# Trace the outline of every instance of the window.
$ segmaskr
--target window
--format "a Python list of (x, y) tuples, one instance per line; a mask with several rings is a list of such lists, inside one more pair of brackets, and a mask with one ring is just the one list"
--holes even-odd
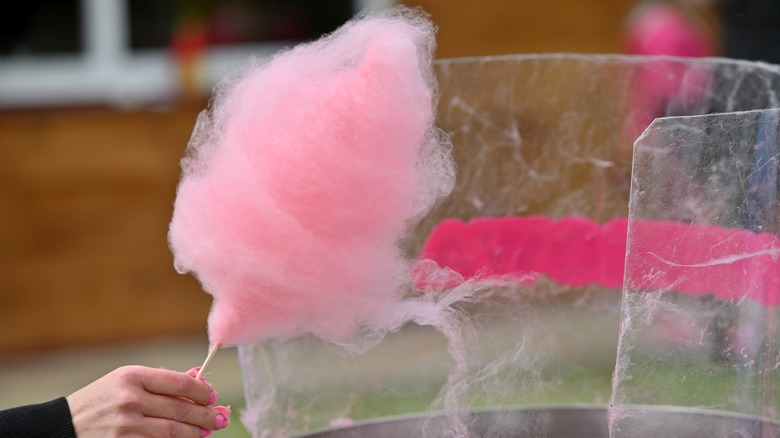
[(78, 2), (74, 0), (30, 0), (23, 2), (19, 2), (0, 16), (0, 61), (5, 62), (9, 59), (20, 56), (32, 56), (58, 54), (65, 54), (76, 55), (83, 50), (81, 29), (82, 25)]
[(169, 102), (180, 87), (176, 51), (204, 44), (201, 86), (210, 89), (225, 73), (245, 63), (248, 58), (267, 56), (286, 46), (316, 38), (335, 29), (360, 10), (385, 8), (392, 4), (392, 0), (195, 0), (189, 1), (125, 0), (28, 0), (17, 5), (0, 19), (0, 108), (106, 103), (121, 106), (135, 106)]

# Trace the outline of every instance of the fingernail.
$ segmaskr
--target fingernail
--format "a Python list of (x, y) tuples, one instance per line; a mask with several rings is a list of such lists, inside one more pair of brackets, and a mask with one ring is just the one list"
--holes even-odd
[(210, 394), (208, 401), (208, 406), (212, 405), (216, 403), (218, 394), (217, 391), (213, 390)]
[(227, 427), (230, 422), (231, 410), (231, 406), (224, 406), (220, 405), (213, 408), (218, 414), (215, 419), (215, 429), (223, 429)]
[(193, 378), (196, 378), (197, 374), (200, 370), (201, 367), (200, 366), (196, 366), (187, 371), (188, 372), (184, 373)]
[(214, 408), (218, 413), (218, 414), (222, 415), (228, 419), (228, 421), (230, 417), (232, 412), (231, 411), (231, 407), (229, 406), (223, 406), (219, 405), (221, 406), (215, 406)]
[(205, 429), (201, 429), (201, 438), (204, 438), (209, 436), (213, 433), (211, 430)]
[(226, 428), (229, 424), (229, 419), (228, 419), (224, 416), (220, 414), (216, 416), (215, 421), (215, 428), (218, 429), (222, 429)]

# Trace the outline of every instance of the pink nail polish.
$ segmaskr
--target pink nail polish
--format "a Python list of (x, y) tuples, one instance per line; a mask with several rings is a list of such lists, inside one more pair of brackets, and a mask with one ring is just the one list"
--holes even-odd
[(218, 394), (217, 391), (212, 391), (210, 394), (208, 401), (208, 406), (212, 405), (216, 403)]
[(204, 438), (209, 436), (213, 433), (211, 430), (205, 429), (201, 429), (201, 438)]
[(229, 421), (232, 411), (231, 413), (231, 408), (230, 406), (226, 406), (218, 405), (220, 406), (215, 406), (213, 409), (220, 415), (224, 417)]
[(216, 416), (215, 421), (215, 428), (218, 429), (222, 429), (226, 428), (229, 424), (229, 419), (228, 419), (224, 416), (220, 414)]

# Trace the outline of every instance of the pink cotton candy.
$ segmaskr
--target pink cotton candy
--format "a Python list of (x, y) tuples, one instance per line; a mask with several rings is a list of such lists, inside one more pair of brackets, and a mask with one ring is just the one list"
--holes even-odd
[(288, 337), (310, 333), (334, 343), (349, 344), (360, 331), (376, 330), (382, 311), (399, 302), (410, 281), (410, 263), (398, 246), (408, 227), (429, 210), (436, 201), (450, 191), (455, 177), (447, 139), (433, 126), (437, 96), (432, 67), (435, 28), (416, 10), (397, 8), (380, 16), (359, 17), (323, 39), (293, 48), (246, 70), (238, 79), (225, 81), (208, 111), (201, 114), (183, 164), (183, 174), (177, 193), (169, 238), (178, 272), (193, 272), (214, 299), (209, 319), (209, 332), (212, 345), (225, 346), (256, 341), (273, 336)]

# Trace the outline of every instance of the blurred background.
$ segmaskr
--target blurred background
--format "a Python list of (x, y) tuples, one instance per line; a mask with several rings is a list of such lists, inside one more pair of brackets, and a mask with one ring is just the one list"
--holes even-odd
[[(236, 0), (220, 1), (86, 0), (29, 0), (0, 15), (0, 409), (64, 396), (118, 366), (131, 363), (185, 370), (200, 363), (206, 352), (206, 320), (211, 300), (193, 277), (176, 274), (166, 238), (182, 156), (198, 113), (206, 106), (210, 92), (221, 76), (245, 64), (250, 57), (265, 57), (284, 47), (329, 33), (360, 10), (383, 9), (397, 3), (392, 0)], [(780, 13), (772, 1), (686, 1), (582, 0), (524, 1), (412, 0), (402, 3), (426, 9), (439, 28), (437, 58), (533, 53), (618, 53), (723, 56), (778, 62), (777, 24)], [(222, 394), (222, 403), (242, 404), (240, 370), (233, 350), (219, 354), (210, 378)], [(233, 433), (239, 437), (242, 433), (236, 420)]]

